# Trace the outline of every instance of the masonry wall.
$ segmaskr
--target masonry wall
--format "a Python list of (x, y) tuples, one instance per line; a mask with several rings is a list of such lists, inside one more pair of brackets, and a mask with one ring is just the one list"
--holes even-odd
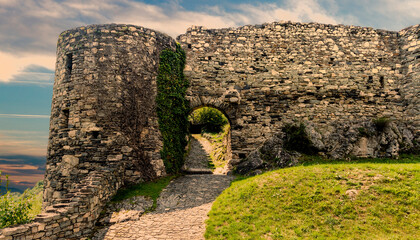
[[(166, 48), (175, 48), (175, 43), (170, 37), (145, 28), (126, 25), (101, 25), (84, 27), (64, 32), (60, 36), (57, 49), (57, 60), (50, 126), (50, 135), (47, 165), (45, 199), (47, 204), (52, 203), (57, 199), (64, 198), (67, 191), (73, 189), (75, 184), (93, 171), (104, 168), (119, 169), (119, 180), (123, 182), (136, 182), (143, 178), (142, 173), (142, 162), (151, 162), (155, 172), (159, 175), (163, 173), (163, 167), (159, 152), (161, 143), (154, 103), (156, 92), (156, 79), (160, 52)], [(136, 153), (145, 152), (144, 156)]]
[[(307, 24), (284, 22), (242, 27), (231, 29), (206, 29), (202, 27), (193, 27), (177, 38), (187, 53), (187, 64), (185, 72), (191, 83), (189, 96), (194, 107), (201, 105), (212, 105), (226, 112), (232, 123), (232, 152), (235, 159), (244, 158), (251, 151), (268, 139), (274, 132), (278, 132), (286, 122), (306, 121), (316, 124), (319, 129), (327, 131), (331, 123), (369, 120), (384, 116), (406, 122), (410, 117), (406, 115), (400, 87), (404, 84), (410, 89), (413, 81), (418, 81), (418, 70), (412, 68), (411, 78), (406, 77), (409, 62), (413, 61), (412, 50), (403, 50), (405, 55), (409, 55), (402, 66), (399, 34), (395, 32), (362, 27), (311, 23)], [(405, 34), (412, 36), (418, 27), (414, 27)], [(408, 100), (416, 90), (407, 90), (411, 95), (405, 95)], [(414, 107), (418, 107), (415, 102), (410, 104)]]
[(112, 24), (81, 27), (63, 32), (59, 37), (57, 48), (57, 61), (50, 122), (50, 131), (46, 169), (43, 212), (32, 223), (2, 230), (0, 234), (0, 239), (77, 239), (90, 233), (100, 212), (104, 206), (122, 185), (156, 177), (164, 173), (164, 167), (159, 152), (162, 146), (155, 109), (156, 81), (160, 52), (164, 49), (175, 49), (176, 42), (168, 36), (146, 28), (129, 25), (118, 25)]
[[(360, 27), (311, 23), (307, 24), (285, 22), (242, 27), (231, 29), (208, 29), (194, 26), (178, 38), (187, 55), (186, 75), (192, 84), (187, 94), (193, 109), (202, 106), (213, 106), (225, 113), (231, 124), (232, 165), (237, 164), (279, 131), (285, 123), (304, 121), (307, 125), (315, 144), (335, 156), (354, 155), (374, 156), (385, 146), (384, 154), (394, 156), (404, 142), (406, 150), (420, 142), (419, 124), (420, 54), (419, 25), (396, 32)], [(77, 239), (90, 234), (101, 209), (123, 184), (136, 182), (163, 174), (164, 168), (159, 152), (162, 146), (155, 109), (156, 81), (160, 52), (167, 48), (175, 49), (175, 40), (165, 35), (139, 26), (110, 24), (82, 27), (63, 32), (58, 39), (56, 72), (51, 114), (43, 213), (32, 223), (0, 230), (0, 239)], [(383, 116), (389, 117), (395, 122), (382, 133), (370, 136), (361, 136), (357, 129), (364, 128), (375, 131), (371, 120)]]
[(416, 25), (411, 27), (404, 29), (399, 32), (399, 42), (401, 54), (401, 60), (403, 76), (404, 76), (401, 82), (401, 91), (402, 97), (404, 101), (405, 107), (404, 115), (408, 117), (415, 125), (418, 133), (420, 130), (420, 25)]

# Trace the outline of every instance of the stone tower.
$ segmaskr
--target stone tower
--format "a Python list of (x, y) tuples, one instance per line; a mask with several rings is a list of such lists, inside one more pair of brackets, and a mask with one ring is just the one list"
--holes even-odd
[[(47, 206), (71, 197), (82, 180), (92, 175), (106, 172), (114, 176), (108, 188), (116, 190), (123, 182), (134, 182), (163, 174), (164, 169), (159, 152), (161, 144), (154, 104), (156, 93), (156, 79), (160, 52), (164, 49), (174, 49), (176, 42), (171, 38), (158, 32), (141, 27), (110, 24), (112, 25), (95, 25), (73, 29), (62, 33), (59, 38), (57, 48), (57, 58), (51, 117), (44, 199)], [(103, 193), (108, 196), (116, 191)]]
[[(306, 122), (315, 146), (330, 157), (339, 157), (351, 155), (392, 156), (401, 149), (418, 148), (420, 140), (420, 24), (395, 32), (363, 27), (309, 23), (276, 22), (266, 24), (225, 29), (208, 29), (193, 26), (177, 38), (186, 53), (186, 66), (184, 72), (191, 84), (187, 94), (192, 109), (210, 105), (222, 110), (231, 123), (232, 166), (238, 166), (262, 146), (288, 122)], [(170, 37), (158, 32), (138, 26), (110, 24), (81, 27), (63, 32), (58, 39), (56, 71), (52, 102), (44, 197), (44, 210), (32, 223), (2, 230), (0, 239), (75, 239), (89, 235), (104, 205), (123, 184), (152, 178), (163, 174), (164, 168), (159, 152), (162, 147), (155, 108), (156, 84), (160, 54), (163, 49), (176, 49), (176, 42)], [(368, 137), (357, 130), (372, 127), (372, 118), (389, 117), (394, 123), (383, 132)]]

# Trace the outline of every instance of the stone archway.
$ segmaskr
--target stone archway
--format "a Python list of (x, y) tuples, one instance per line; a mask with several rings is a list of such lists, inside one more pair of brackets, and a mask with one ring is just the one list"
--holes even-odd
[(212, 107), (222, 112), (228, 119), (231, 126), (235, 122), (237, 109), (241, 99), (240, 94), (238, 91), (232, 88), (228, 90), (221, 96), (216, 98), (212, 96), (200, 96), (195, 96), (191, 94), (186, 98), (190, 101), (190, 106), (191, 112), (199, 108), (204, 107)]

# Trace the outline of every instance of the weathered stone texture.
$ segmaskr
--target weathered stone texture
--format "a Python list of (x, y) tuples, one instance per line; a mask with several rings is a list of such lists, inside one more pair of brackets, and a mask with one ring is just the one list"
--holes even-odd
[[(280, 156), (277, 165), (284, 166), (294, 165), (296, 157), (282, 150), (281, 129), (285, 123), (302, 121), (306, 123), (308, 134), (317, 148), (333, 157), (349, 155), (366, 156), (394, 156), (401, 150), (407, 150), (420, 142), (419, 122), (420, 110), (419, 96), (420, 66), (420, 26), (416, 25), (397, 32), (360, 27), (311, 23), (307, 24), (283, 22), (227, 29), (206, 29), (202, 27), (193, 27), (177, 38), (187, 53), (187, 63), (184, 71), (191, 83), (188, 95), (193, 109), (203, 106), (213, 106), (225, 113), (231, 124), (232, 167), (247, 157), (252, 160), (244, 168), (256, 170), (265, 164), (260, 155)], [(124, 183), (137, 182), (149, 177), (147, 173), (157, 176), (163, 174), (164, 168), (159, 152), (162, 146), (155, 109), (156, 81), (160, 52), (165, 48), (174, 49), (176, 44), (172, 38), (149, 29), (135, 26), (110, 24), (82, 27), (63, 32), (58, 39), (56, 72), (51, 113), (47, 168), (45, 178), (44, 211), (33, 223), (1, 230), (0, 239), (77, 239), (90, 234), (102, 208)], [(383, 133), (362, 135), (360, 128), (372, 129), (372, 120), (384, 116), (394, 121)]]
[[(202, 27), (193, 27), (188, 29), (186, 34), (179, 36), (178, 40), (187, 52), (187, 64), (185, 72), (191, 83), (189, 94), (193, 107), (211, 105), (224, 111), (232, 123), (232, 151), (234, 160), (246, 157), (250, 152), (265, 141), (274, 133), (279, 132), (285, 122), (308, 121), (316, 124), (322, 133), (331, 122), (362, 120), (368, 121), (383, 116), (400, 121), (411, 121), (417, 115), (413, 112), (418, 106), (418, 88), (412, 86), (418, 83), (418, 39), (418, 25), (402, 31), (403, 40), (396, 32), (360, 27), (311, 23), (307, 24), (284, 22), (225, 29), (206, 29)], [(406, 110), (402, 93), (412, 108)], [(405, 92), (400, 88), (405, 85)]]
[[(57, 46), (57, 60), (50, 128), (50, 140), (48, 150), (45, 199), (47, 203), (54, 203), (53, 199), (57, 199), (59, 195), (64, 195), (69, 190), (73, 189), (76, 183), (98, 167), (104, 167), (121, 170), (121, 181), (137, 181), (142, 178), (138, 165), (133, 144), (137, 138), (141, 140), (147, 161), (152, 161), (158, 174), (162, 174), (163, 170), (158, 148), (162, 145), (157, 125), (157, 118), (154, 109), (154, 100), (156, 93), (156, 79), (160, 52), (166, 48), (174, 48), (175, 43), (170, 37), (145, 28), (126, 25), (95, 25), (67, 31), (61, 34)], [(142, 120), (149, 123), (136, 135), (130, 134), (138, 129), (129, 128), (125, 120), (133, 116), (137, 120)], [(142, 88), (147, 88), (145, 93)]]
[(176, 42), (168, 36), (146, 28), (129, 25), (112, 25), (93, 25), (65, 31), (59, 37), (57, 48), (57, 61), (50, 122), (50, 132), (45, 180), (44, 201), (44, 211), (33, 223), (3, 230), (0, 234), (0, 239), (18, 239), (22, 238), (31, 239), (77, 239), (90, 233), (100, 212), (105, 204), (124, 183), (143, 181), (142, 168), (150, 162), (154, 176), (164, 174), (164, 168), (159, 152), (162, 145), (155, 112), (156, 80), (160, 52), (164, 49), (175, 49)]
[[(411, 27), (404, 29), (399, 32), (399, 43), (401, 54), (401, 59), (402, 71), (404, 76), (400, 84), (401, 94), (404, 100), (405, 108), (404, 115), (410, 118), (413, 122), (417, 128), (417, 131), (420, 131), (420, 25), (416, 25)], [(417, 138), (419, 143), (420, 138)]]

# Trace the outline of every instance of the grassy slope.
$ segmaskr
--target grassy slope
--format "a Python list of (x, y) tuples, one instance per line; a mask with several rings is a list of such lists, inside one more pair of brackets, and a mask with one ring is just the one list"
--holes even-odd
[(43, 181), (41, 180), (31, 189), (27, 190), (27, 193), (31, 200), (32, 206), (29, 212), (29, 216), (32, 218), (36, 218), (34, 217), (41, 213), (42, 209), (43, 191)]
[(210, 142), (213, 148), (213, 150), (210, 154), (211, 159), (212, 161), (210, 166), (209, 167), (213, 169), (218, 168), (224, 168), (227, 162), (225, 159), (225, 155), (227, 150), (227, 147), (223, 142), (224, 139), (229, 132), (230, 128), (230, 124), (225, 124), (223, 127), (221, 132), (217, 133), (203, 133), (210, 137), (210, 139), (207, 138)]
[(111, 201), (116, 202), (124, 200), (136, 196), (143, 196), (150, 197), (154, 201), (152, 209), (155, 209), (157, 200), (162, 190), (169, 184), (171, 180), (177, 177), (177, 175), (170, 175), (165, 177), (164, 177), (151, 182), (145, 182), (130, 186), (126, 188), (119, 189), (116, 194)]
[(370, 163), (342, 164), (302, 166), (278, 170), (254, 177), (234, 182), (214, 203), (207, 222), (206, 239), (212, 239), (361, 239), (420, 239), (419, 213), (420, 203), (420, 164), (390, 164)]

